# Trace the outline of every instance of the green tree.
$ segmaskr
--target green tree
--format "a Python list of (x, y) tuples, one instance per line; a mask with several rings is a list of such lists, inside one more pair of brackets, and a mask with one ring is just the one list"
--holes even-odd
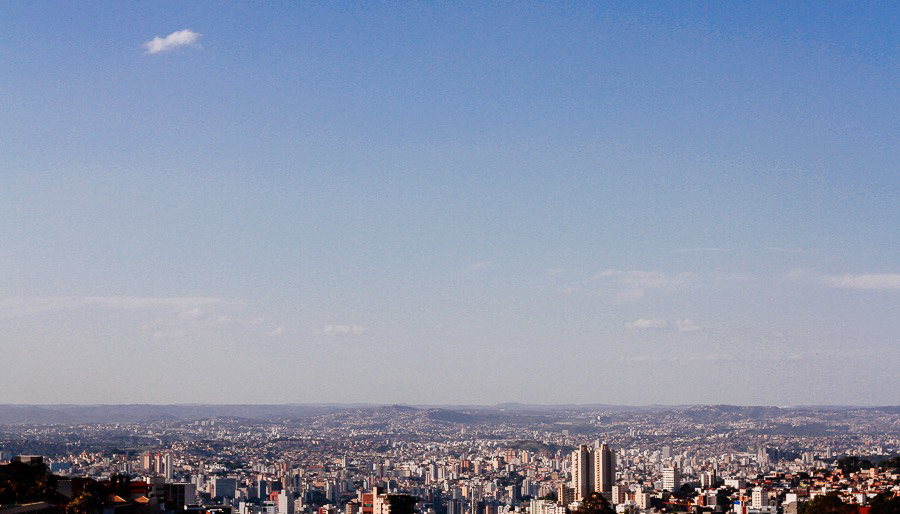
[(19, 504), (45, 500), (55, 488), (56, 477), (48, 473), (46, 465), (28, 464), (20, 462), (13, 462), (3, 466), (0, 470), (0, 504)]
[(893, 497), (888, 493), (882, 492), (875, 496), (870, 503), (871, 507), (870, 514), (900, 514), (900, 497)]
[(895, 456), (891, 458), (880, 462), (878, 466), (884, 470), (892, 470), (896, 473), (900, 473), (900, 456)]
[(89, 478), (83, 485), (81, 493), (70, 501), (66, 506), (65, 510), (67, 514), (93, 514), (101, 511), (107, 502), (108, 496), (108, 490), (100, 483)]
[(689, 499), (695, 497), (695, 490), (693, 486), (688, 483), (683, 483), (677, 491), (673, 491), (673, 496), (679, 499)]
[(873, 467), (873, 465), (868, 459), (861, 459), (856, 456), (847, 456), (837, 460), (837, 465), (845, 475), (851, 473), (860, 471), (862, 469), (869, 469)]
[(600, 493), (596, 492), (593, 492), (583, 499), (581, 508), (580, 508), (575, 511), (579, 514), (614, 514), (614, 512), (609, 501)]
[(808, 502), (798, 505), (798, 514), (855, 514), (856, 510), (855, 506), (844, 503), (837, 492), (831, 492), (824, 495), (820, 495)]
[(390, 506), (390, 510), (391, 514), (414, 514), (417, 512), (416, 505), (418, 501), (418, 498), (414, 496), (403, 494), (387, 494), (387, 500)]
[(102, 510), (104, 503), (103, 498), (91, 492), (85, 491), (67, 504), (65, 510), (67, 514), (93, 514)]

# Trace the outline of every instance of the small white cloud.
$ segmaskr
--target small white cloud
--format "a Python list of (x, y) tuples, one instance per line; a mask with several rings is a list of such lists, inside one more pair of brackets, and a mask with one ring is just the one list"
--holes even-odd
[(677, 249), (673, 251), (676, 253), (716, 253), (731, 252), (732, 250), (728, 248), (718, 247), (701, 247), (697, 248), (687, 248)]
[(158, 36), (142, 44), (148, 54), (154, 54), (169, 51), (180, 46), (191, 45), (198, 47), (200, 46), (195, 44), (200, 36), (200, 34), (188, 29), (184, 29), (172, 33), (163, 38)]
[(221, 334), (223, 330), (228, 330), (241, 322), (228, 316), (211, 312), (198, 306), (193, 308), (181, 310), (171, 317), (158, 317), (154, 320), (140, 323), (140, 328), (152, 332), (154, 339), (170, 338), (175, 339), (189, 336), (211, 336)]
[(833, 287), (856, 289), (895, 290), (900, 290), (900, 272), (893, 274), (867, 274), (832, 276), (826, 276), (822, 278), (823, 282)]
[(315, 332), (317, 335), (321, 335), (329, 337), (352, 336), (360, 336), (366, 334), (368, 330), (366, 327), (358, 325), (326, 325), (321, 329)]
[(655, 330), (672, 329), (681, 332), (693, 332), (703, 330), (705, 327), (690, 319), (683, 319), (675, 320), (671, 322), (664, 319), (652, 319), (640, 318), (634, 321), (624, 323), (626, 329), (647, 330)]
[(655, 329), (663, 329), (667, 328), (669, 324), (668, 321), (661, 319), (647, 319), (641, 318), (634, 321), (625, 323), (625, 328), (642, 330)]
[(177, 321), (206, 327), (230, 324), (234, 321), (230, 317), (222, 315), (214, 315), (199, 307), (190, 309), (179, 312), (177, 316)]
[(607, 270), (594, 276), (592, 280), (612, 281), (618, 291), (617, 299), (621, 302), (634, 302), (643, 298), (648, 290), (674, 290), (686, 284), (694, 276), (684, 273), (673, 275), (669, 275), (659, 272), (633, 270), (629, 271), (617, 270)]
[(205, 313), (203, 309), (199, 307), (196, 307), (191, 309), (185, 310), (178, 314), (178, 319), (184, 321), (188, 321), (197, 320), (205, 316)]
[(683, 319), (681, 320), (676, 320), (675, 323), (678, 331), (683, 332), (693, 332), (702, 330), (706, 328), (690, 319)]
[(284, 328), (282, 327), (278, 327), (268, 333), (269, 338), (270, 337), (278, 337), (284, 334), (285, 332)]

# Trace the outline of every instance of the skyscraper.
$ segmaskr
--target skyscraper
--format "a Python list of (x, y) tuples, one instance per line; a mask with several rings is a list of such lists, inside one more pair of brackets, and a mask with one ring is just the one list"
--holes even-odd
[(174, 461), (172, 453), (165, 453), (164, 464), (164, 475), (167, 480), (172, 480), (174, 476)]
[(593, 453), (587, 445), (580, 445), (578, 449), (574, 450), (571, 456), (572, 470), (572, 487), (574, 490), (575, 501), (579, 501), (588, 496), (594, 489), (594, 478)]
[(149, 472), (153, 471), (154, 467), (154, 463), (153, 454), (148, 451), (144, 453), (142, 460), (142, 470)]
[(591, 449), (586, 445), (582, 445), (572, 453), (572, 485), (576, 502), (596, 491), (604, 494), (607, 498), (611, 498), (612, 487), (615, 482), (615, 461), (611, 450), (607, 444), (603, 443)]
[(594, 449), (594, 490), (604, 494), (607, 498), (611, 498), (612, 487), (615, 482), (615, 462), (613, 453), (606, 443), (603, 443)]
[(680, 471), (676, 465), (663, 468), (663, 489), (672, 492), (677, 492), (681, 485), (680, 478)]

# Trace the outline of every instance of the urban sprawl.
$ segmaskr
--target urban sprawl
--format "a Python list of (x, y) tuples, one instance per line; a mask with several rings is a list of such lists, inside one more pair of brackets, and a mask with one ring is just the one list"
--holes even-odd
[[(587, 406), (551, 407), (514, 405), (493, 407), (425, 408), (402, 406), (243, 406), (147, 408), (147, 420), (139, 420), (141, 407), (57, 411), (0, 409), (0, 513), (57, 512), (155, 513), (181, 511), (228, 514), (397, 514), (415, 511), (424, 514), (564, 514), (576, 512), (734, 512), (740, 514), (869, 513), (895, 512), (900, 498), (900, 408), (800, 408), (705, 406), (639, 408)], [(30, 498), (19, 480), (38, 483)]]

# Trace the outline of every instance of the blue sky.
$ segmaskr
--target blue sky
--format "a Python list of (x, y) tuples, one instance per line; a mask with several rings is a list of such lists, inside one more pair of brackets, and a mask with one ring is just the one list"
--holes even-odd
[(0, 403), (254, 402), (587, 403), (900, 404), (900, 225), (898, 12), (895, 3), (384, 3), (23, 3), (0, 5), (0, 331)]

